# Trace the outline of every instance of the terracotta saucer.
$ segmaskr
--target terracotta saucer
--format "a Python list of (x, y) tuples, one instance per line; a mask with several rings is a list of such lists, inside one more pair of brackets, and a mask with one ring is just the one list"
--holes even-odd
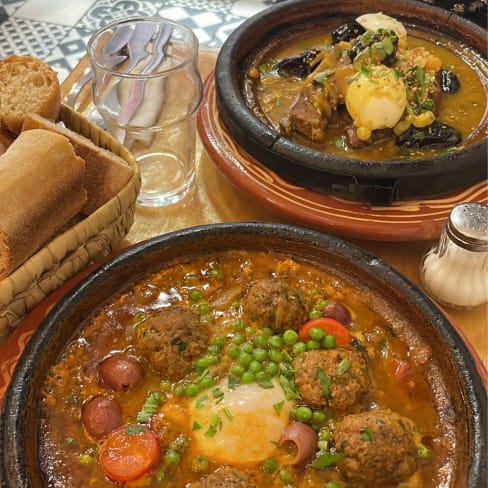
[(264, 205), (278, 213), (304, 225), (345, 237), (391, 242), (429, 240), (437, 238), (453, 206), (461, 202), (476, 201), (488, 204), (488, 182), (485, 180), (465, 190), (447, 196), (434, 199), (403, 202), (396, 202), (390, 206), (375, 206), (368, 203), (351, 201), (309, 190), (286, 181), (269, 168), (259, 163), (236, 143), (221, 122), (216, 105), (215, 78), (213, 72), (206, 81), (203, 100), (198, 117), (198, 131), (205, 148), (221, 172), (237, 187)]

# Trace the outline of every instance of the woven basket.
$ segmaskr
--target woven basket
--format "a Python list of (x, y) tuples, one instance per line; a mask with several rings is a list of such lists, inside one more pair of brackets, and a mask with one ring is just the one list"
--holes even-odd
[(84, 268), (112, 252), (128, 232), (134, 220), (135, 204), (141, 183), (138, 169), (132, 154), (113, 137), (64, 104), (61, 108), (59, 120), (72, 130), (92, 140), (95, 144), (121, 156), (134, 170), (133, 176), (120, 192), (93, 213), (54, 238), (22, 265), (0, 282), (0, 345), (27, 313), (53, 291)]

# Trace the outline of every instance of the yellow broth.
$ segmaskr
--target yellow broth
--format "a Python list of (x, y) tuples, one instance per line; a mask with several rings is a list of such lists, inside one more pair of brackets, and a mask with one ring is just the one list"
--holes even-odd
[[(437, 115), (439, 120), (457, 129), (462, 135), (461, 145), (446, 150), (461, 149), (468, 143), (472, 143), (487, 136), (488, 130), (486, 118), (487, 104), (488, 69), (479, 56), (463, 45), (444, 38), (434, 43), (424, 38), (408, 35), (408, 49), (422, 46), (441, 60), (443, 69), (449, 69), (456, 74), (460, 82), (460, 88), (455, 94), (443, 93), (437, 105)], [(348, 145), (342, 124), (337, 122), (337, 116), (332, 115), (326, 130), (326, 140), (322, 143), (316, 143), (297, 132), (292, 133), (291, 138), (294, 142), (324, 152), (354, 158), (371, 160), (412, 159), (431, 157), (443, 152), (447, 149), (422, 148), (400, 149), (393, 138), (359, 149), (354, 149)], [(258, 80), (248, 77), (245, 81), (245, 93), (249, 104), (260, 118), (276, 130), (280, 131), (280, 120), (286, 117), (301, 88), (303, 81), (296, 78), (262, 74)], [(258, 59), (250, 68), (258, 68), (263, 64), (282, 59), (312, 48), (331, 44), (331, 35), (315, 35), (291, 42), (287, 45)]]
[[(115, 398), (121, 406), (123, 423), (135, 423), (149, 392), (163, 390), (167, 401), (161, 405), (148, 424), (160, 433), (161, 457), (156, 467), (142, 478), (125, 485), (132, 486), (181, 488), (218, 468), (219, 464), (210, 458), (203, 470), (195, 470), (194, 463), (198, 456), (207, 456), (194, 441), (195, 425), (188, 412), (189, 404), (212, 390), (201, 391), (195, 399), (176, 395), (176, 388), (196, 379), (195, 371), (173, 383), (156, 372), (135, 339), (147, 319), (167, 307), (183, 306), (197, 312), (210, 330), (210, 344), (216, 336), (226, 337), (228, 347), (237, 333), (247, 334), (248, 341), (265, 329), (251, 328), (242, 319), (244, 313), (242, 301), (250, 284), (259, 279), (276, 278), (301, 291), (307, 299), (310, 315), (323, 300), (339, 300), (349, 309), (352, 319), (348, 327), (355, 346), (366, 358), (371, 385), (366, 398), (357, 408), (363, 411), (373, 408), (389, 409), (411, 420), (418, 430), (417, 442), (427, 439), (434, 456), (429, 460), (419, 460), (417, 471), (408, 486), (440, 487), (440, 480), (455, 474), (454, 461), (448, 458), (447, 452), (456, 449), (456, 441), (443, 430), (425, 371), (431, 354), (429, 347), (404, 336), (396, 324), (372, 310), (367, 294), (341, 278), (306, 262), (297, 261), (276, 253), (233, 251), (198, 257), (188, 262), (171, 265), (132, 286), (90, 317), (50, 371), (43, 390), (42, 400), (40, 456), (47, 486), (60, 487), (115, 486), (113, 482), (106, 477), (99, 463), (101, 441), (95, 441), (88, 436), (80, 419), (82, 406), (91, 398), (99, 394)], [(98, 369), (100, 360), (120, 350), (139, 359), (144, 371), (144, 382), (132, 391), (114, 392), (101, 386)], [(295, 451), (277, 443), (273, 455), (281, 467), (292, 474), (292, 486), (324, 488), (326, 481), (336, 481), (341, 486), (347, 486), (334, 465), (322, 470), (310, 468), (298, 472), (290, 467)], [(233, 465), (251, 477), (258, 488), (276, 488), (285, 486), (276, 473), (267, 473), (260, 462), (250, 464), (243, 458)], [(169, 445), (183, 434), (189, 442), (176, 466), (168, 466), (165, 460)], [(400, 362), (408, 364), (412, 371), (406, 382), (399, 381), (394, 372)], [(223, 360), (216, 376), (227, 378), (229, 365)], [(339, 420), (325, 410), (327, 426)], [(268, 415), (281, 415), (271, 411)]]

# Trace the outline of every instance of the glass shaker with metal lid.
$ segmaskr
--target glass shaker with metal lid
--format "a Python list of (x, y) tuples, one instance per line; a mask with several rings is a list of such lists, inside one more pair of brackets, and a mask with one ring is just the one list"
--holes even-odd
[(444, 226), (438, 243), (425, 253), (422, 259), (420, 267), (420, 277), (425, 290), (439, 303), (457, 308), (472, 308), (488, 302), (488, 205), (475, 202), (458, 204), (452, 209), (449, 217)]

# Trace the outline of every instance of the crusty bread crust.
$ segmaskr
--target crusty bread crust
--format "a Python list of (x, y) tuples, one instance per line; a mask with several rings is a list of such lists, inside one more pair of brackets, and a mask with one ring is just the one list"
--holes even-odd
[(11, 135), (0, 130), (0, 155), (4, 153), (7, 149), (13, 142), (15, 138)]
[(76, 156), (72, 146), (67, 138), (47, 130), (31, 130), (21, 133), (4, 154), (0, 158), (0, 280), (8, 275), (50, 239), (71, 219), (80, 212), (86, 201), (86, 192), (82, 183), (85, 164), (82, 158)]
[(94, 144), (91, 140), (85, 137), (35, 114), (27, 114), (23, 126), (23, 130), (38, 128), (46, 129), (63, 135), (68, 138), (73, 145), (76, 154), (85, 160), (86, 166), (83, 182), (88, 194), (88, 200), (81, 212), (86, 215), (90, 214), (120, 192), (133, 174), (133, 169), (119, 156)]
[(25, 114), (30, 113), (36, 113), (48, 119), (56, 120), (59, 114), (61, 101), (61, 91), (57, 74), (45, 61), (29, 56), (22, 56), (12, 55), (0, 61), (0, 126), (14, 134), (20, 134)]

